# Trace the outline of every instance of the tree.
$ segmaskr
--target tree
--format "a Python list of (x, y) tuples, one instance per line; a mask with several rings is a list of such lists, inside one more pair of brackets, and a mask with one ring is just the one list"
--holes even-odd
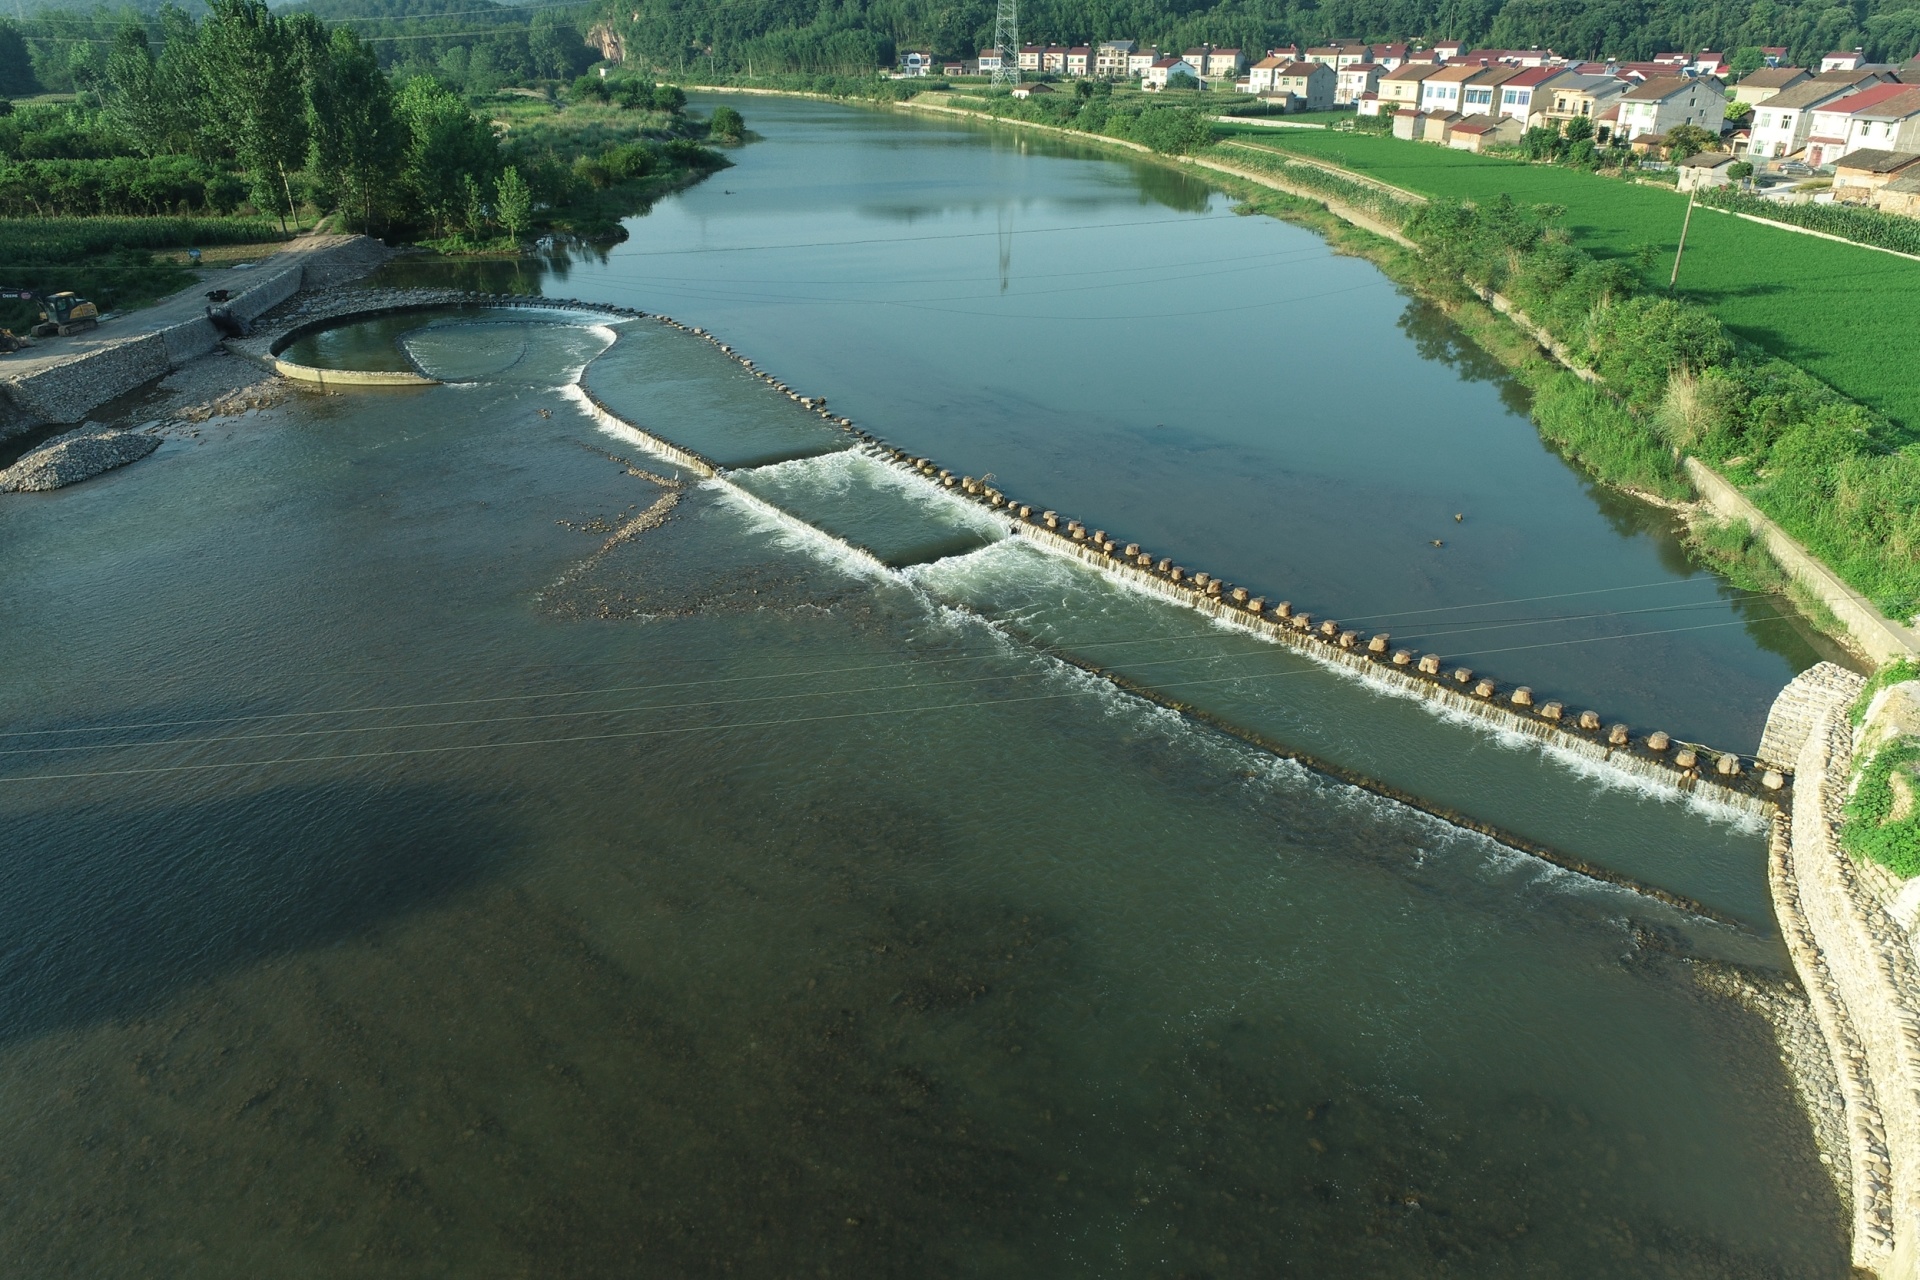
[(0, 95), (25, 96), (39, 92), (40, 86), (35, 75), (29, 49), (18, 28), (10, 21), (0, 22)]
[(409, 133), (396, 115), (392, 86), (380, 69), (374, 51), (347, 28), (332, 31), (324, 56), (311, 59), (306, 73), (309, 108), (309, 168), (322, 185), (339, 203), (359, 213), (362, 230), (371, 230), (375, 209), (391, 192), (405, 158)]
[(1729, 62), (1730, 69), (1737, 78), (1744, 78), (1765, 64), (1765, 54), (1759, 46), (1745, 46), (1736, 50)]
[(520, 174), (517, 167), (509, 165), (502, 172), (495, 187), (495, 205), (497, 217), (512, 238), (518, 241), (532, 222), (532, 192)]
[(201, 104), (207, 132), (230, 150), (254, 179), (256, 199), (278, 215), (283, 227), (294, 206), (290, 174), (303, 162), (307, 149), (307, 104), (303, 93), (287, 91), (305, 79), (292, 27), (269, 12), (262, 0), (215, 0), (195, 47), (203, 91)]
[(1750, 162), (1740, 161), (1727, 166), (1727, 174), (1729, 178), (1744, 185), (1754, 172), (1754, 167)]
[(709, 124), (711, 136), (721, 140), (736, 143), (742, 139), (745, 129), (744, 119), (738, 111), (728, 106), (719, 106), (714, 109), (710, 117)]
[(1200, 86), (1198, 79), (1190, 73), (1185, 71), (1175, 71), (1167, 77), (1165, 88), (1170, 89), (1197, 90)]
[(1669, 159), (1678, 161), (1703, 152), (1716, 145), (1719, 140), (1718, 136), (1692, 124), (1681, 124), (1668, 131), (1666, 137)]
[(403, 177), (404, 183), (438, 233), (465, 217), (467, 201), (464, 177), (491, 180), (498, 166), (498, 144), (486, 122), (476, 119), (459, 98), (431, 77), (417, 77), (406, 84), (396, 100), (396, 113), (408, 131)]
[(1590, 117), (1578, 116), (1567, 120), (1564, 132), (1568, 142), (1573, 143), (1592, 139), (1594, 132), (1594, 124)]

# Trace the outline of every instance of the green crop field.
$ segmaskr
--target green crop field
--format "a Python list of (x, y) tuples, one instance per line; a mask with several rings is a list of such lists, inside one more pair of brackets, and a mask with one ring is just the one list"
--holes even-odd
[[(1920, 429), (1920, 376), (1913, 371), (1912, 336), (1920, 330), (1920, 262), (1744, 221), (1715, 211), (1696, 209), (1680, 276), (1680, 291), (1713, 309), (1734, 331), (1911, 429)], [(1485, 200), (1505, 192), (1521, 203), (1565, 205), (1565, 223), (1581, 246), (1601, 256), (1631, 257), (1649, 243), (1660, 256), (1653, 283), (1664, 286), (1685, 213), (1686, 198), (1674, 192), (1557, 167), (1484, 157), (1422, 143), (1347, 133), (1226, 126), (1232, 139), (1342, 166), (1434, 198)]]

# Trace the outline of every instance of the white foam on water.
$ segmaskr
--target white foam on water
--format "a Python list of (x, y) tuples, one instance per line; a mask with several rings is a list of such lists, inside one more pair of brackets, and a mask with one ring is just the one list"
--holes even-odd
[(751, 482), (760, 481), (784, 490), (789, 488), (829, 496), (851, 495), (859, 485), (895, 494), (941, 523), (994, 539), (1007, 539), (1010, 535), (1007, 521), (994, 518), (976, 504), (951, 495), (942, 488), (918, 481), (860, 449), (849, 449), (729, 472), (733, 476)]
[(711, 491), (722, 501), (749, 518), (755, 530), (773, 535), (776, 544), (785, 549), (809, 554), (834, 566), (864, 576), (897, 579), (898, 574), (869, 552), (843, 540), (753, 494), (725, 476), (715, 476), (702, 482), (702, 487)]

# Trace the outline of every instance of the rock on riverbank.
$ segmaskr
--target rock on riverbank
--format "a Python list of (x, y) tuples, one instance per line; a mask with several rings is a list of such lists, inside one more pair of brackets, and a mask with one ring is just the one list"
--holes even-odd
[(0, 493), (46, 491), (70, 485), (145, 457), (159, 447), (159, 438), (140, 432), (109, 429), (94, 422), (60, 436), (31, 452), (0, 473)]

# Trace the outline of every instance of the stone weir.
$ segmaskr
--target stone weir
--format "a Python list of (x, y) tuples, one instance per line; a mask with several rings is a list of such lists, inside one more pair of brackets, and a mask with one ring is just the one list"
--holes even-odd
[[(903, 451), (830, 410), (824, 397), (805, 396), (708, 331), (663, 315), (576, 299), (467, 294), (457, 300), (470, 305), (572, 310), (654, 321), (708, 342), (772, 389), (850, 434), (870, 456), (1001, 515), (1014, 535), (1042, 550), (1081, 562), (1115, 579), (1281, 644), (1329, 667), (1358, 676), (1391, 693), (1418, 699), (1574, 756), (1767, 819), (1789, 800), (1794, 762), (1688, 742), (1665, 731), (1638, 732), (1591, 709), (1576, 709), (1557, 699), (1536, 697), (1531, 688), (1446, 661), (1442, 655), (1394, 646), (1387, 632), (1367, 633), (1284, 600), (1270, 602), (1209, 572), (1196, 570), (1053, 509), (1014, 497), (982, 480), (952, 473), (932, 459)], [(717, 464), (611, 412), (580, 386), (574, 390), (590, 408), (634, 432), (660, 455), (705, 477), (720, 474)], [(329, 324), (396, 310), (390, 307), (328, 317)]]

